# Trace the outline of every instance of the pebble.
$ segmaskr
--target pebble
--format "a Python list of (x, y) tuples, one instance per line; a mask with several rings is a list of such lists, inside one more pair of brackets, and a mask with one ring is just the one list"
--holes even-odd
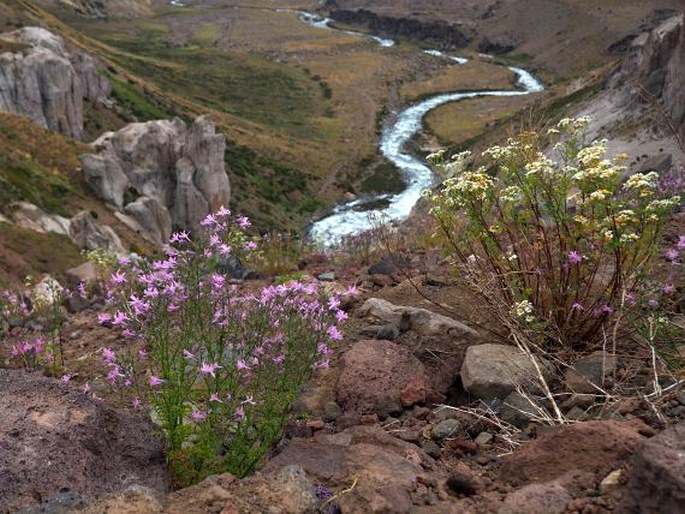
[(456, 435), (461, 428), (461, 425), (459, 421), (455, 419), (447, 419), (434, 426), (431, 432), (431, 437), (435, 440), (440, 441), (449, 437)]

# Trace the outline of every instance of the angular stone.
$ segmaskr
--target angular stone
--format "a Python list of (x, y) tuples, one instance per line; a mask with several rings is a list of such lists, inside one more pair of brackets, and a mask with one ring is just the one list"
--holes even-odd
[(474, 340), (478, 339), (478, 333), (469, 327), (457, 321), (442, 315), (434, 313), (425, 309), (395, 305), (385, 300), (377, 298), (370, 298), (364, 303), (359, 312), (361, 316), (370, 316), (380, 319), (385, 322), (400, 326), (404, 317), (410, 328), (424, 335), (451, 335), (468, 340)]
[(454, 419), (447, 419), (435, 425), (431, 431), (431, 438), (437, 441), (441, 441), (450, 437), (457, 435), (461, 430), (461, 424), (458, 420)]
[[(505, 398), (519, 386), (528, 391), (535, 392), (539, 391), (540, 387), (535, 367), (530, 357), (516, 347), (496, 344), (482, 344), (468, 347), (461, 371), (461, 378), (465, 390), (474, 397), (486, 401)], [(551, 366), (542, 359), (536, 358), (546, 381), (552, 378)]]
[(355, 343), (340, 357), (342, 370), (338, 381), (337, 392), (338, 403), (347, 411), (351, 410), (360, 413), (375, 412), (382, 418), (398, 410), (402, 392), (409, 383), (427, 383), (423, 364), (407, 348), (388, 341), (378, 340), (364, 340)]
[(566, 511), (566, 505), (574, 499), (567, 490), (558, 484), (547, 483), (549, 484), (533, 484), (525, 486), (508, 495), (504, 502), (504, 505), (498, 510), (498, 514), (560, 514)]
[(576, 361), (573, 366), (565, 371), (564, 376), (567, 386), (570, 390), (577, 394), (598, 394), (604, 386), (604, 380), (615, 372), (617, 360), (616, 355), (611, 355), (601, 352), (596, 352)]
[(644, 442), (635, 455), (630, 472), (625, 496), (619, 510), (628, 514), (644, 514), (656, 512), (681, 512), (685, 503), (685, 423), (681, 422), (677, 425), (670, 427), (654, 437)]

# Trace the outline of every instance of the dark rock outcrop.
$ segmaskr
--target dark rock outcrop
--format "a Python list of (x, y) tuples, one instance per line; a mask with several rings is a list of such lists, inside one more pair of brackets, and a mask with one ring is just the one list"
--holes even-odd
[(164, 494), (170, 486), (163, 453), (164, 443), (156, 433), (152, 423), (139, 414), (117, 410), (88, 397), (73, 386), (36, 374), (0, 369), (0, 387), (3, 391), (0, 404), (0, 512), (16, 512), (50, 500), (60, 494), (95, 496), (124, 489), (133, 484), (143, 485)]
[(432, 21), (428, 22), (409, 18), (399, 18), (381, 15), (365, 9), (353, 10), (338, 9), (330, 11), (330, 17), (337, 22), (365, 27), (376, 33), (392, 37), (403, 37), (415, 40), (453, 47), (465, 47), (470, 40), (457, 26), (441, 21)]
[(179, 118), (172, 121), (163, 120), (131, 124), (116, 132), (105, 133), (92, 144), (94, 152), (81, 157), (87, 182), (100, 198), (123, 210), (143, 228), (144, 235), (153, 242), (160, 243), (168, 239), (172, 223), (194, 233), (206, 215), (230, 203), (230, 186), (224, 163), (225, 139), (222, 134), (216, 133), (214, 123), (205, 117), (199, 117), (189, 126)]
[[(670, 118), (674, 128), (681, 137), (685, 137), (685, 96), (683, 92), (685, 85), (685, 34), (682, 15), (668, 19), (651, 32), (643, 34), (633, 40), (630, 52), (621, 68), (610, 80), (610, 86), (616, 87), (627, 86), (630, 90), (626, 96), (629, 102), (637, 101), (644, 104), (659, 101)], [(682, 0), (682, 7), (685, 12), (685, 0)]]
[(83, 99), (95, 102), (103, 101), (110, 94), (110, 84), (98, 73), (94, 59), (80, 51), (67, 49), (63, 39), (42, 28), (34, 27), (26, 27), (0, 36), (0, 41), (13, 49), (0, 54), (0, 110), (16, 113), (28, 117), (41, 126), (77, 139), (83, 137)]
[(625, 498), (620, 510), (627, 513), (680, 512), (685, 504), (685, 423), (681, 423), (668, 429), (644, 443), (634, 457)]

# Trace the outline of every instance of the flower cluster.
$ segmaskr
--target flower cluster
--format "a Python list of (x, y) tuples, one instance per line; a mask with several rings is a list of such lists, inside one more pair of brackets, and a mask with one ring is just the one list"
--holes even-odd
[(194, 242), (186, 232), (174, 234), (163, 258), (150, 262), (141, 259), (124, 263), (110, 278), (109, 308), (98, 315), (100, 323), (119, 330), (131, 342), (127, 351), (118, 353), (110, 348), (102, 349), (108, 383), (128, 394), (134, 407), (140, 407), (147, 399), (151, 402), (169, 440), (172, 460), (183, 462), (184, 473), (190, 473), (187, 459), (195, 461), (193, 481), (211, 472), (229, 471), (242, 476), (250, 471), (259, 458), (278, 437), (289, 407), (301, 385), (313, 369), (328, 367), (333, 344), (343, 338), (338, 326), (348, 316), (341, 308), (341, 295), (324, 296), (316, 283), (293, 282), (256, 289), (232, 284), (225, 272), (235, 252), (243, 256), (255, 248), (243, 230), (250, 226), (246, 217), (233, 217), (227, 209), (222, 209), (202, 221), (207, 236)]
[[(626, 294), (648, 297), (644, 269), (657, 248), (660, 231), (668, 215), (680, 204), (680, 192), (661, 187), (659, 173), (636, 173), (623, 182), (625, 154), (609, 160), (606, 156), (606, 141), (585, 142), (589, 118), (563, 120), (547, 134), (559, 156), (555, 161), (543, 150), (541, 138), (530, 132), (483, 152), (475, 170), (466, 165), (463, 157), (449, 162), (436, 153), (433, 161), (446, 177), (439, 192), (430, 194), (432, 212), (445, 236), (448, 248), (464, 269), (464, 277), (480, 292), (484, 294), (492, 307), (508, 323), (543, 326), (541, 332), (564, 344), (582, 346), (597, 343), (607, 322), (618, 317), (617, 311), (626, 305)], [(667, 251), (666, 259), (674, 261), (681, 257), (677, 246)], [(459, 161), (459, 169), (448, 164)]]

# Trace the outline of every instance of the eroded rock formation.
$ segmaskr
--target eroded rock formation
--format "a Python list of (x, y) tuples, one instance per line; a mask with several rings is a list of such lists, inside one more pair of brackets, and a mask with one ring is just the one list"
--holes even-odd
[(82, 155), (82, 160), (87, 181), (99, 197), (122, 210), (142, 227), (147, 238), (159, 244), (168, 238), (173, 224), (192, 232), (196, 231), (201, 221), (207, 214), (230, 202), (230, 186), (224, 163), (225, 140), (223, 135), (216, 133), (214, 124), (207, 117), (199, 117), (189, 126), (178, 117), (172, 121), (163, 120), (131, 124), (116, 132), (105, 133), (92, 144), (94, 153)]
[(422, 21), (411, 18), (405, 18), (380, 15), (366, 9), (352, 10), (339, 9), (331, 11), (330, 16), (336, 21), (343, 23), (368, 27), (371, 31), (394, 37), (405, 37), (421, 41), (436, 43), (449, 46), (462, 47), (468, 45), (469, 39), (458, 27), (442, 21)]
[(83, 136), (83, 100), (102, 101), (109, 95), (111, 88), (107, 80), (98, 73), (94, 59), (80, 51), (67, 49), (63, 39), (45, 29), (36, 27), (25, 27), (18, 30), (0, 35), (0, 63), (0, 110), (12, 112), (28, 117), (45, 128), (79, 139)]

